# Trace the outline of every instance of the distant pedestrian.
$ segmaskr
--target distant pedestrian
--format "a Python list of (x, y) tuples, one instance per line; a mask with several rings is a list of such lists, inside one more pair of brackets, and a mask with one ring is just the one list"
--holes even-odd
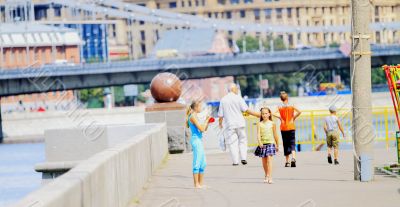
[(260, 112), (261, 112), (260, 122), (257, 125), (257, 133), (258, 147), (256, 148), (255, 155), (262, 158), (262, 164), (264, 169), (265, 177), (264, 182), (271, 184), (273, 183), (272, 178), (272, 161), (273, 157), (279, 149), (279, 143), (278, 136), (276, 130), (276, 124), (272, 120), (272, 114), (270, 108), (261, 108)]
[[(289, 103), (288, 98), (288, 94), (284, 91), (280, 92), (280, 97), (282, 104), (278, 106), (278, 110), (274, 114), (275, 117), (279, 118), (281, 122), (280, 127), (282, 138), (285, 158), (286, 160), (285, 167), (296, 167), (296, 159), (295, 148), (296, 144), (295, 137), (295, 120), (299, 117), (301, 113), (293, 104)], [(290, 158), (290, 154), (292, 157), (291, 162), (289, 162)]]
[(200, 123), (199, 118), (198, 120), (197, 114), (201, 112), (202, 108), (202, 101), (193, 101), (188, 109), (187, 114), (187, 126), (191, 131), (191, 137), (190, 142), (192, 147), (193, 155), (192, 169), (193, 173), (194, 184), (195, 188), (202, 188), (203, 186), (204, 171), (206, 166), (206, 160), (205, 156), (203, 143), (202, 138), (202, 134), (207, 130), (209, 123), (211, 117), (207, 117), (204, 124)]
[(334, 164), (337, 165), (339, 164), (338, 160), (339, 140), (339, 130), (340, 130), (344, 138), (345, 136), (344, 131), (342, 127), (341, 123), (336, 114), (337, 108), (334, 106), (329, 107), (330, 115), (325, 118), (324, 130), (326, 134), (326, 138), (328, 155), (327, 159), (329, 164), (332, 164), (331, 150), (334, 149)]

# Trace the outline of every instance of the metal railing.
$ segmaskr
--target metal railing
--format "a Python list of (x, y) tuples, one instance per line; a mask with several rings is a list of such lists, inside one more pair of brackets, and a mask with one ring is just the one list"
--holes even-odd
[[(219, 66), (240, 65), (284, 62), (327, 59), (346, 58), (337, 48), (315, 48), (307, 50), (295, 50), (268, 52), (243, 53), (235, 56), (231, 54), (227, 55), (213, 55), (186, 57), (180, 57), (168, 59), (163, 59), (149, 58), (131, 61), (125, 61), (102, 63), (78, 64), (73, 66), (55, 65), (44, 66), (40, 68), (33, 68), (29, 70), (22, 68), (10, 70), (10, 69), (0, 69), (0, 79), (10, 79), (41, 76), (45, 75), (52, 76), (91, 74), (122, 72), (145, 71), (167, 69), (171, 66), (175, 66), (175, 68), (183, 68), (212, 67)], [(393, 45), (371, 45), (373, 56), (388, 55), (400, 55), (400, 45), (395, 44)]]
[[(327, 115), (329, 115), (329, 111), (325, 110), (313, 110), (311, 111), (303, 111), (300, 117), (295, 121), (296, 129), (296, 144), (304, 145), (311, 145), (313, 151), (320, 145), (326, 143), (326, 136), (323, 128), (324, 124), (324, 120)], [(395, 141), (395, 137), (397, 129), (397, 126), (394, 109), (390, 107), (380, 107), (376, 108), (373, 108), (373, 115), (372, 122), (375, 134), (375, 142), (384, 142), (387, 149), (389, 146), (391, 141)], [(352, 120), (352, 116), (351, 109), (339, 109), (337, 113), (345, 132), (345, 138), (341, 134), (339, 141), (348, 143), (352, 142), (352, 132), (351, 128)], [(256, 125), (259, 120), (260, 119), (246, 115), (248, 143), (249, 146), (257, 146), (257, 132)], [(280, 124), (278, 119), (274, 119), (275, 123), (277, 124), (278, 136), (280, 136), (279, 125)]]

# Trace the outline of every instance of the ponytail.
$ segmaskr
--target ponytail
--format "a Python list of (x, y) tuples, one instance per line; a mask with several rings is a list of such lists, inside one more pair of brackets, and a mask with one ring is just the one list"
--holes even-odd
[(192, 110), (194, 110), (196, 106), (200, 103), (202, 102), (198, 100), (193, 100), (191, 104), (189, 104), (191, 105), (187, 107), (186, 114), (186, 125), (188, 129), (189, 127), (189, 117), (191, 114)]
[(189, 105), (186, 110), (186, 127), (189, 128), (189, 117), (191, 113), (191, 108)]

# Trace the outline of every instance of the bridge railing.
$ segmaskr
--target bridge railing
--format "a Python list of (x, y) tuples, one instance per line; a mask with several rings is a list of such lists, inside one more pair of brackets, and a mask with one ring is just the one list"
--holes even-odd
[[(311, 146), (312, 151), (316, 149), (318, 145), (326, 143), (326, 136), (323, 128), (325, 117), (329, 115), (329, 111), (325, 110), (310, 110), (308, 111), (303, 111), (300, 117), (295, 121), (296, 129), (296, 144)], [(383, 143), (388, 148), (390, 145), (391, 141), (395, 141), (395, 136), (397, 128), (394, 109), (390, 107), (380, 107), (378, 108), (373, 108), (373, 113), (372, 122), (374, 130), (374, 139), (375, 143)], [(345, 132), (345, 137), (340, 136), (339, 142), (344, 143), (352, 143), (352, 114), (350, 109), (339, 109), (337, 113)], [(256, 125), (259, 119), (251, 116), (247, 116), (246, 119), (247, 124), (248, 146), (257, 146), (257, 130)], [(277, 124), (278, 136), (280, 136), (279, 126), (280, 124), (278, 119), (274, 119), (275, 123)]]
[[(182, 64), (211, 64), (217, 62), (230, 61), (234, 60), (238, 61), (245, 60), (255, 60), (257, 59), (262, 60), (269, 59), (280, 60), (280, 59), (284, 60), (291, 57), (306, 57), (315, 58), (328, 55), (333, 55), (336, 57), (345, 57), (337, 48), (311, 48), (313, 49), (301, 50), (285, 50), (272, 52), (268, 51), (263, 52), (241, 53), (236, 55), (230, 54), (220, 54), (186, 57), (179, 57), (167, 59), (148, 58), (136, 60), (110, 62), (106, 63), (94, 63), (78, 64), (73, 66), (57, 65), (47, 65), (42, 67), (41, 69), (46, 69), (50, 72), (72, 72), (76, 70), (80, 72), (87, 71), (95, 71), (104, 70), (104, 72), (108, 71), (112, 68), (137, 67), (142, 67), (149, 68), (153, 67), (159, 69), (163, 66), (171, 66), (175, 64), (179, 65)], [(381, 53), (396, 55), (400, 54), (400, 45), (395, 44), (393, 45), (372, 45), (373, 54), (378, 55), (383, 54)], [(12, 75), (16, 73), (21, 73), (21, 69), (13, 70), (0, 68), (0, 75)]]

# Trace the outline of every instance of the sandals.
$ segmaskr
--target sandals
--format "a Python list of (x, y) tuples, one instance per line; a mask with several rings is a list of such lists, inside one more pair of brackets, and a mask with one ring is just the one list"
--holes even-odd
[(267, 176), (265, 176), (264, 183), (272, 184), (275, 183), (271, 180), (273, 179)]
[(265, 176), (265, 178), (263, 182), (266, 183), (270, 182), (269, 181), (269, 177)]

